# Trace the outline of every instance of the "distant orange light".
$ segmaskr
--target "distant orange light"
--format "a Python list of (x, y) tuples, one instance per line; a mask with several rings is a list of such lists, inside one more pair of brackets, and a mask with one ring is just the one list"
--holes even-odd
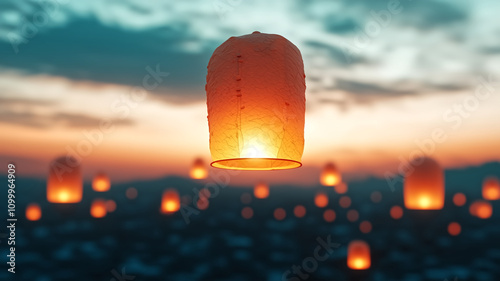
[(323, 214), (323, 217), (326, 222), (333, 222), (336, 218), (336, 214), (333, 210), (329, 209), (326, 209)]
[(323, 170), (320, 176), (320, 181), (322, 185), (327, 186), (334, 186), (340, 184), (342, 179), (341, 175), (338, 169), (334, 163), (327, 163), (323, 169)]
[(105, 217), (107, 213), (106, 202), (105, 200), (101, 199), (96, 199), (92, 202), (91, 206), (90, 213), (92, 217), (97, 218), (101, 218)]
[(359, 226), (359, 228), (361, 232), (366, 234), (371, 232), (372, 230), (372, 226), (371, 222), (367, 221), (362, 221)]
[(354, 222), (358, 220), (359, 219), (359, 215), (358, 211), (352, 209), (347, 212), (347, 218), (350, 222)]
[(461, 232), (461, 228), (460, 224), (455, 222), (451, 222), (448, 226), (448, 231), (450, 235), (455, 236), (459, 235)]
[(193, 179), (205, 179), (208, 175), (208, 171), (202, 158), (197, 158), (194, 162), (191, 168), (190, 173), (190, 177)]
[(244, 207), (241, 212), (242, 217), (246, 219), (249, 219), (253, 217), (253, 213), (254, 213), (252, 208), (250, 207)]
[(343, 182), (340, 183), (334, 186), (334, 189), (336, 193), (340, 194), (344, 194), (348, 191), (348, 187), (347, 183)]
[(262, 182), (259, 182), (254, 188), (254, 195), (256, 198), (263, 199), (267, 198), (269, 195), (269, 187), (266, 183)]
[(281, 220), (285, 219), (286, 215), (286, 211), (282, 208), (278, 208), (274, 210), (274, 214), (273, 214), (275, 219), (280, 221)]
[(381, 192), (377, 191), (373, 191), (370, 196), (371, 201), (375, 203), (377, 203), (381, 202), (382, 198), (382, 196)]
[(316, 206), (320, 208), (323, 208), (327, 206), (329, 201), (327, 194), (323, 193), (324, 192), (320, 192), (316, 194), (314, 201)]
[(73, 157), (59, 157), (50, 164), (49, 174), (47, 184), (47, 200), (52, 203), (79, 203), (82, 199), (83, 190), (82, 177), (79, 163)]
[(171, 214), (178, 211), (180, 208), (180, 197), (178, 192), (174, 189), (168, 189), (163, 192), (161, 206), (160, 212), (163, 214)]
[(497, 178), (491, 177), (484, 180), (482, 190), (482, 195), (484, 199), (489, 200), (499, 200), (500, 198), (500, 183)]
[(31, 221), (36, 221), (40, 219), (42, 215), (42, 213), (41, 209), (39, 205), (35, 203), (32, 203), (28, 205), (26, 209), (26, 218)]
[(107, 212), (113, 212), (115, 211), (117, 206), (115, 201), (113, 200), (107, 200), (106, 202), (106, 206)]
[(339, 201), (339, 205), (343, 208), (347, 208), (351, 206), (351, 200), (349, 196), (343, 196), (341, 197), (340, 197)]
[(92, 187), (94, 191), (101, 192), (105, 192), (109, 190), (111, 185), (109, 177), (106, 174), (102, 173), (98, 173), (94, 178), (92, 182)]
[(298, 205), (294, 207), (294, 214), (297, 218), (301, 218), (305, 216), (306, 214), (306, 209), (305, 207), (301, 205)]
[(393, 206), (390, 210), (390, 214), (392, 218), (397, 220), (401, 218), (402, 218), (403, 214), (403, 209), (399, 206)]
[(493, 212), (492, 206), (488, 201), (478, 200), (472, 203), (469, 208), (470, 214), (479, 218), (483, 219), (487, 219), (491, 217)]
[(129, 187), (126, 191), (126, 197), (131, 200), (135, 199), (137, 197), (138, 193), (137, 189), (136, 189), (133, 187)]
[(369, 245), (365, 242), (360, 240), (354, 240), (349, 243), (347, 252), (347, 265), (350, 269), (357, 270), (365, 270), (370, 268), (371, 264), (371, 258), (370, 249)]
[(197, 202), (197, 208), (200, 210), (206, 210), (209, 206), (209, 200), (208, 198), (200, 197)]
[(443, 170), (435, 160), (426, 157), (424, 158), (420, 158), (415, 160), (409, 171), (405, 176), (404, 185), (404, 201), (406, 209), (431, 210), (435, 210), (442, 209), (444, 205), (444, 197), (445, 191)]

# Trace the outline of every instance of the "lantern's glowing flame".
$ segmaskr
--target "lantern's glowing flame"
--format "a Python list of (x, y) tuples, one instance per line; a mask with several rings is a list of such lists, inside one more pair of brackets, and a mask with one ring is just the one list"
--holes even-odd
[(314, 202), (317, 207), (322, 208), (326, 207), (328, 205), (329, 201), (327, 194), (326, 194), (322, 192), (318, 192), (315, 197)]
[(491, 178), (487, 178), (483, 183), (482, 194), (483, 198), (487, 200), (499, 200), (500, 198), (500, 183), (497, 178), (492, 177)]
[(269, 188), (267, 184), (263, 182), (259, 182), (254, 188), (254, 195), (256, 198), (263, 199), (267, 198), (269, 195)]
[(29, 204), (26, 209), (26, 218), (31, 221), (36, 221), (40, 219), (42, 215), (41, 209), (39, 205), (32, 203), (34, 204)]
[(323, 170), (320, 176), (320, 181), (322, 185), (327, 186), (335, 186), (341, 183), (342, 178), (340, 173), (337, 167), (332, 163), (328, 163), (323, 169)]
[(370, 249), (369, 245), (365, 242), (360, 240), (354, 240), (349, 243), (348, 248), (347, 264), (350, 269), (357, 270), (365, 270), (370, 268), (371, 264), (371, 260)]
[(205, 166), (204, 162), (201, 158), (197, 158), (199, 159), (196, 159), (190, 171), (190, 177), (193, 179), (204, 179), (208, 176), (208, 172)]
[(77, 161), (73, 158), (69, 157), (59, 157), (50, 164), (49, 174), (47, 182), (47, 200), (52, 203), (76, 203), (81, 201), (83, 192), (82, 176), (81, 175), (80, 168)]
[(487, 219), (491, 217), (493, 212), (493, 209), (491, 204), (487, 201), (477, 200), (472, 203), (469, 208), (470, 214), (479, 218), (483, 219)]
[(102, 173), (98, 173), (94, 178), (92, 183), (92, 187), (94, 191), (101, 192), (105, 192), (109, 190), (111, 185), (110, 180), (106, 174)]
[(180, 197), (178, 193), (175, 189), (168, 189), (163, 193), (162, 200), (161, 209), (161, 213), (166, 214), (171, 214), (178, 211), (180, 208)]
[(101, 199), (97, 199), (92, 202), (92, 203), (90, 211), (91, 216), (95, 218), (102, 218), (106, 216), (107, 212), (106, 201)]
[(404, 201), (406, 209), (431, 210), (435, 210), (442, 209), (444, 205), (444, 177), (442, 169), (436, 161), (430, 158), (425, 157), (414, 160), (413, 164), (405, 176), (404, 185)]

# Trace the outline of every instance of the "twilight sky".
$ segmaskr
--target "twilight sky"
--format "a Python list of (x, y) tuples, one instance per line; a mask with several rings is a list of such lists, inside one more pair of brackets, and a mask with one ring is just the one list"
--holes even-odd
[(228, 38), (257, 31), (279, 34), (290, 40), (301, 50), (305, 64), (307, 105), (303, 167), (297, 170), (274, 172), (244, 172), (231, 183), (250, 183), (257, 177), (275, 182), (318, 183), (319, 166), (331, 160), (352, 177), (370, 175), (383, 176), (423, 150), (446, 167), (459, 167), (500, 160), (500, 36), (499, 1), (411, 1), (407, 0), (319, 1), (210, 0), (206, 1), (90, 1), (50, 0), (46, 2), (2, 0), (0, 7), (0, 159), (17, 161), (22, 175), (45, 177), (50, 159), (81, 149), (84, 173), (88, 177), (100, 170), (108, 171), (112, 179), (119, 181), (175, 174), (185, 176), (193, 159), (199, 156), (210, 161), (204, 87), (207, 63), (213, 50)]

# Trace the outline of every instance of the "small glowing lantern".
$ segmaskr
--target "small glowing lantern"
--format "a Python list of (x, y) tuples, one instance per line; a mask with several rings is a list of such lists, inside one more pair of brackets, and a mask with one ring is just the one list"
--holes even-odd
[(253, 209), (250, 207), (244, 207), (241, 212), (242, 217), (246, 219), (249, 219), (253, 217)]
[(327, 194), (323, 193), (324, 192), (320, 192), (316, 194), (314, 201), (316, 206), (320, 208), (323, 208), (327, 206), (329, 201)]
[(42, 215), (42, 212), (40, 207), (38, 204), (32, 203), (33, 204), (29, 204), (26, 209), (26, 218), (31, 221), (36, 221), (40, 219)]
[(456, 193), (453, 197), (453, 203), (457, 206), (461, 207), (461, 206), (465, 205), (467, 199), (466, 198), (465, 194), (458, 192), (460, 193)]
[(370, 249), (369, 245), (365, 242), (360, 240), (355, 240), (350, 242), (348, 246), (347, 261), (347, 265), (350, 269), (357, 270), (365, 270), (370, 268), (371, 264), (371, 260)]
[(210, 149), (213, 161), (211, 165), (218, 168), (246, 170), (265, 170), (288, 169), (300, 167), (304, 144), (305, 94), (305, 77), (303, 64), (300, 52), (297, 47), (283, 37), (278, 35), (255, 32), (254, 33), (238, 37), (231, 37), (215, 50), (209, 62), (206, 87), (210, 141)]
[(83, 190), (82, 177), (78, 161), (71, 157), (60, 157), (53, 161), (50, 165), (49, 175), (47, 183), (47, 200), (52, 203), (79, 203), (82, 199)]
[(488, 178), (483, 182), (482, 193), (483, 198), (487, 200), (499, 200), (500, 198), (500, 184), (497, 178), (491, 177), (492, 178)]
[(455, 236), (459, 235), (461, 232), (461, 225), (459, 223), (455, 222), (451, 222), (448, 226), (448, 231), (450, 235)]
[(106, 216), (107, 212), (107, 210), (106, 201), (102, 199), (96, 199), (92, 202), (91, 206), (90, 211), (91, 216), (95, 218), (102, 218)]
[(323, 169), (323, 170), (320, 176), (320, 181), (322, 185), (327, 186), (335, 186), (341, 183), (341, 175), (337, 167), (332, 163), (327, 163)]
[(324, 220), (327, 222), (333, 222), (336, 218), (336, 212), (335, 214), (334, 210), (328, 209), (324, 211), (323, 216)]
[(397, 220), (401, 218), (402, 218), (403, 214), (403, 209), (399, 206), (396, 205), (396, 206), (391, 207), (390, 212), (390, 214), (392, 218)]
[(106, 201), (106, 206), (107, 212), (111, 212), (110, 213), (115, 211), (117, 206), (115, 201), (110, 199)]
[(405, 177), (404, 184), (404, 201), (406, 209), (431, 210), (435, 210), (442, 209), (444, 205), (445, 186), (444, 185), (444, 177), (442, 169), (436, 161), (426, 157), (415, 160), (415, 164)]
[(351, 206), (351, 200), (349, 196), (342, 196), (339, 200), (339, 205), (343, 208), (347, 208)]
[(306, 209), (305, 207), (301, 205), (296, 205), (298, 206), (295, 206), (293, 211), (295, 216), (298, 218), (301, 218), (305, 216), (306, 214)]
[(359, 226), (360, 231), (365, 234), (370, 233), (372, 229), (372, 225), (371, 222), (367, 221), (362, 221)]
[(492, 205), (487, 201), (477, 200), (472, 203), (469, 208), (470, 214), (479, 218), (483, 219), (487, 219), (491, 217), (493, 212)]
[(350, 222), (354, 222), (358, 220), (359, 219), (359, 215), (358, 211), (357, 211), (353, 209), (352, 209), (347, 212), (347, 218)]
[(171, 214), (178, 211), (180, 208), (180, 197), (178, 193), (175, 189), (168, 189), (164, 191), (162, 198), (161, 209), (161, 213), (164, 214)]
[(94, 191), (101, 192), (105, 192), (109, 190), (111, 185), (109, 177), (106, 174), (102, 173), (98, 173), (94, 178), (92, 183), (92, 187)]
[(340, 194), (344, 194), (348, 191), (348, 187), (347, 183), (343, 182), (340, 183), (334, 186), (334, 189), (336, 193)]
[(193, 179), (204, 179), (208, 176), (208, 172), (205, 166), (204, 162), (201, 158), (197, 158), (194, 162), (191, 168), (190, 173), (190, 177)]
[(262, 182), (259, 182), (254, 188), (254, 195), (256, 198), (263, 199), (268, 197), (269, 195), (269, 187), (266, 183)]
[(137, 197), (138, 193), (137, 189), (136, 189), (133, 187), (129, 187), (126, 191), (126, 197), (131, 200), (135, 199)]
[(275, 219), (280, 221), (286, 218), (286, 211), (282, 208), (277, 208), (275, 209), (273, 214)]

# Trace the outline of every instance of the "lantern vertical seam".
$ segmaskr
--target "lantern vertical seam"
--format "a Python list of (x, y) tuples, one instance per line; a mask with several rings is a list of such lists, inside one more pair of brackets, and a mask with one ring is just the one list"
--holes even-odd
[(240, 141), (240, 137), (242, 140), (243, 136), (241, 125), (241, 96), (242, 98), (241, 89), (241, 74), (240, 70), (241, 54), (239, 53), (236, 55), (237, 59), (237, 75), (236, 79), (237, 83), (237, 90), (236, 88), (237, 94), (237, 100), (238, 100), (237, 104), (238, 108), (238, 118), (237, 123), (238, 131), (237, 136), (239, 153), (239, 157), (241, 157), (241, 152), (244, 145), (244, 140)]

